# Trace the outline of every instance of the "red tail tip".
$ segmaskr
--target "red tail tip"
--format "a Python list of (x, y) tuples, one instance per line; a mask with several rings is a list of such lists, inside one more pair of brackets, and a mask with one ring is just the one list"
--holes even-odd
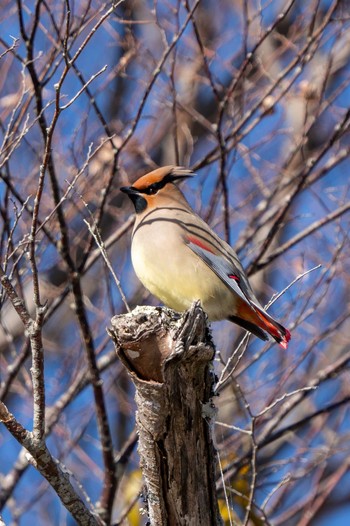
[(289, 330), (287, 329), (285, 329), (285, 334), (283, 337), (282, 341), (279, 343), (280, 347), (286, 350), (288, 346), (288, 342), (289, 342), (291, 338), (291, 334)]

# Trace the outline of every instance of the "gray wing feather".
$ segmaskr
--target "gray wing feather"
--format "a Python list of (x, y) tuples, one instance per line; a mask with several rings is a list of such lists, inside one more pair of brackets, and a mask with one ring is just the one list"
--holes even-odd
[(229, 278), (229, 275), (234, 273), (231, 263), (221, 256), (218, 256), (210, 252), (191, 242), (188, 242), (188, 247), (206, 263), (209, 268), (232, 290), (243, 300), (249, 305), (251, 305), (249, 299), (246, 297), (236, 281), (232, 278)]

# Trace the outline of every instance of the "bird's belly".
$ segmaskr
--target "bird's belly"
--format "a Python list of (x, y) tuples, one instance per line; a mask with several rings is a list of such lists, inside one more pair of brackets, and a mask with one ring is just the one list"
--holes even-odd
[(235, 300), (234, 295), (228, 288), (210, 269), (182, 240), (175, 244), (177, 248), (174, 250), (174, 244), (166, 239), (159, 243), (157, 237), (148, 235), (149, 243), (139, 243), (134, 239), (131, 252), (133, 267), (139, 279), (147, 289), (167, 306), (180, 312), (189, 308), (194, 301), (199, 299), (210, 320), (221, 320), (235, 313)]

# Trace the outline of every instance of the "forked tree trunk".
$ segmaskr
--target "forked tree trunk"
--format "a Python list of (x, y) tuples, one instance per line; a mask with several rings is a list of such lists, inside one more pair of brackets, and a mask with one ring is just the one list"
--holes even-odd
[(221, 524), (215, 485), (216, 452), (213, 444), (211, 418), (214, 410), (211, 399), (214, 376), (212, 365), (215, 350), (207, 328), (205, 315), (198, 304), (194, 305), (180, 320), (171, 310), (163, 308), (139, 307), (129, 314), (113, 317), (112, 328), (109, 332), (114, 341), (118, 355), (126, 367), (135, 385), (137, 410), (136, 419), (139, 437), (139, 450), (141, 466), (146, 486), (149, 518), (151, 526), (170, 525), (213, 526)]

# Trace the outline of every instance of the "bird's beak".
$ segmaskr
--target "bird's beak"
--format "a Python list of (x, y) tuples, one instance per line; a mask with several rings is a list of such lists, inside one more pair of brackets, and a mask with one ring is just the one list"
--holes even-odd
[(131, 195), (139, 194), (138, 190), (137, 190), (132, 186), (128, 186), (124, 187), (121, 187), (120, 190), (121, 191), (126, 194)]
[(135, 208), (136, 213), (138, 213), (142, 212), (146, 209), (147, 205), (147, 201), (142, 195), (135, 187), (131, 186), (126, 186), (128, 187), (121, 187), (120, 190), (124, 193), (126, 193), (132, 202)]

